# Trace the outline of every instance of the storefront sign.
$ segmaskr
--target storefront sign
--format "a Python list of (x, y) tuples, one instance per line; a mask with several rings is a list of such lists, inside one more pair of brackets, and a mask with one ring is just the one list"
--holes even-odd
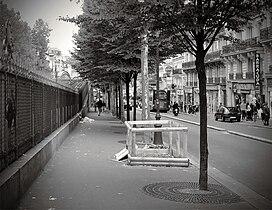
[(249, 83), (238, 83), (237, 85), (236, 83), (236, 88), (240, 90), (250, 90), (254, 89), (254, 85)]
[(260, 55), (261, 54), (257, 53), (255, 55), (255, 86), (260, 86)]

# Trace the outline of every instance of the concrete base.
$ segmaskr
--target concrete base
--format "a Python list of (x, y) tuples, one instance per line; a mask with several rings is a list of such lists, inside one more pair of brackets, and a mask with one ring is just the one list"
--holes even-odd
[(169, 149), (157, 149), (147, 148), (149, 149), (141, 148), (137, 148), (136, 151), (136, 156), (139, 157), (166, 157), (170, 158), (169, 151)]
[(140, 165), (159, 166), (163, 166), (182, 167), (188, 167), (189, 165), (189, 159), (187, 158), (172, 158), (154, 157), (131, 157), (129, 154), (128, 157), (128, 161), (129, 165)]
[(18, 202), (21, 197), (26, 191), (32, 183), (38, 176), (44, 167), (50, 159), (55, 153), (59, 147), (65, 139), (78, 123), (80, 119), (80, 115), (78, 113), (77, 115), (47, 137), (42, 141), (12, 164), (6, 169), (0, 173), (0, 209), (10, 209), (16, 207)]

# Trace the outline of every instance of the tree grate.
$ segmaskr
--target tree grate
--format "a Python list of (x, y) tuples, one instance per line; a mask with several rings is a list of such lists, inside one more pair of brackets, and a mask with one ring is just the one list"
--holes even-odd
[(161, 183), (154, 183), (144, 186), (143, 190), (146, 194), (156, 198), (173, 201), (178, 202), (190, 203), (197, 204), (224, 204), (237, 203), (243, 200), (236, 194), (221, 185), (212, 184), (208, 184), (208, 191), (200, 190), (198, 183), (192, 182), (163, 182)]

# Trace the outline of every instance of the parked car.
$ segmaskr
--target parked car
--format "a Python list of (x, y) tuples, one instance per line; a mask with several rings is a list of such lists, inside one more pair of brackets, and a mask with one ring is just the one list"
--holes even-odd
[(227, 120), (233, 122), (231, 121), (235, 121), (240, 122), (241, 120), (241, 114), (240, 110), (236, 107), (222, 107), (218, 110), (217, 111), (214, 116), (215, 116), (215, 120), (217, 121), (219, 119), (223, 121), (223, 122)]

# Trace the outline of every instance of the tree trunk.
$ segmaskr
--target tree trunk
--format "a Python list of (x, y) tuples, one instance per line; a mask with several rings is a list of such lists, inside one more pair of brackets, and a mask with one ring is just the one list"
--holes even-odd
[(130, 121), (130, 104), (129, 106), (130, 102), (129, 104), (130, 100), (129, 93), (129, 88), (130, 78), (129, 73), (126, 73), (125, 77), (126, 76), (125, 84), (126, 82), (126, 97), (127, 105), (126, 109), (127, 113), (127, 119), (125, 120)]
[(125, 120), (124, 114), (124, 110), (123, 95), (123, 83), (121, 79), (120, 78), (119, 87), (119, 109), (120, 115), (120, 119), (123, 123)]
[(115, 86), (115, 91), (116, 101), (115, 99), (116, 107), (116, 117), (119, 118), (119, 112), (118, 99), (118, 82)]
[(133, 107), (133, 121), (134, 121), (138, 120), (136, 118), (136, 107), (137, 91), (137, 80), (138, 72), (134, 72), (133, 75), (134, 87), (133, 92), (134, 90), (133, 96), (134, 94)]
[(149, 91), (148, 72), (148, 45), (147, 34), (147, 30), (146, 32), (142, 38), (141, 57), (141, 62), (142, 84), (142, 120), (149, 120), (150, 118), (149, 98)]
[(199, 185), (199, 189), (202, 190), (208, 190), (208, 152), (207, 131), (207, 108), (206, 87), (206, 75), (204, 61), (205, 56), (205, 52), (202, 47), (202, 49), (197, 50), (196, 59), (196, 68), (198, 73), (199, 85), (200, 107), (200, 166)]

